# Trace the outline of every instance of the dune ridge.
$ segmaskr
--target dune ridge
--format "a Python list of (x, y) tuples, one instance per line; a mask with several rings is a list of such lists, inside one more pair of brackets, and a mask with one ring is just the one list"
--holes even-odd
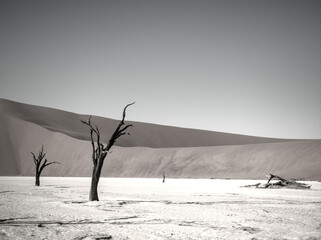
[[(165, 171), (167, 177), (184, 178), (249, 178), (256, 179), (263, 178), (270, 172), (291, 178), (304, 178), (312, 180), (321, 180), (320, 172), (321, 168), (321, 140), (301, 140), (264, 138), (200, 130), (179, 128), (138, 122), (130, 122), (135, 126), (131, 130), (131, 136), (127, 136), (120, 140), (106, 159), (101, 176), (110, 177), (161, 177), (162, 171)], [(34, 174), (34, 165), (30, 152), (38, 152), (43, 143), (49, 161), (59, 161), (62, 165), (53, 165), (45, 169), (43, 176), (90, 176), (92, 167), (91, 156), (91, 149), (88, 129), (80, 123), (81, 119), (87, 120), (88, 115), (82, 115), (50, 108), (36, 106), (0, 99), (0, 158), (1, 164), (0, 175), (24, 175), (28, 176)], [(92, 121), (100, 127), (103, 136), (109, 136), (119, 121), (95, 116)]]

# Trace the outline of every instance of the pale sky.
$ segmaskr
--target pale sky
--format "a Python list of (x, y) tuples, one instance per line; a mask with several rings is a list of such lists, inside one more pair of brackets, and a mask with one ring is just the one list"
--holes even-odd
[(20, 102), (56, 108), (77, 113), (97, 115), (117, 119), (121, 118), (122, 109), (128, 103), (137, 101), (128, 111), (127, 120), (258, 136), (286, 138), (321, 138), (321, 1), (301, 0), (252, 0), (190, 1), (160, 0), (136, 1), (52, 0), (26, 1), (0, 0), (0, 97)]

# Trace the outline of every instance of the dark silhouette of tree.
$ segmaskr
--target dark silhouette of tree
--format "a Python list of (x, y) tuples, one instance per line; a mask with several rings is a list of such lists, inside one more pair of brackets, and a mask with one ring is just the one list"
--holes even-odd
[(55, 163), (60, 164), (59, 162), (48, 162), (47, 158), (46, 157), (44, 161), (42, 161), (46, 155), (47, 154), (43, 152), (43, 144), (41, 150), (39, 153), (37, 159), (34, 153), (32, 151), (31, 153), (33, 157), (34, 162), (36, 167), (36, 179), (35, 184), (36, 186), (40, 186), (40, 176), (44, 168), (50, 165)]
[(164, 170), (162, 174), (163, 174), (163, 181), (161, 182), (165, 183), (165, 178), (166, 178), (165, 174)]
[(111, 148), (114, 144), (118, 138), (126, 134), (131, 135), (125, 131), (129, 128), (133, 126), (132, 124), (125, 124), (126, 108), (134, 104), (134, 102), (127, 105), (126, 106), (123, 111), (123, 116), (117, 127), (108, 142), (106, 146), (100, 141), (100, 132), (97, 126), (93, 127), (91, 123), (91, 115), (87, 121), (81, 120), (81, 122), (89, 127), (90, 131), (92, 150), (92, 154), (93, 166), (91, 184), (90, 192), (89, 197), (89, 201), (99, 201), (97, 188), (100, 177), (102, 167), (105, 159)]

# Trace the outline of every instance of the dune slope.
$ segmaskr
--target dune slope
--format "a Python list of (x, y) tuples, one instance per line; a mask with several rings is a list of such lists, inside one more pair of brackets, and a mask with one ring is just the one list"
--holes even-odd
[[(129, 130), (133, 136), (123, 136), (117, 143), (118, 146), (129, 147), (137, 146), (144, 147), (160, 148), (183, 147), (218, 146), (221, 145), (234, 145), (260, 143), (292, 141), (287, 139), (278, 139), (257, 137), (226, 133), (174, 127), (138, 122), (127, 121), (135, 126)], [(38, 125), (51, 131), (63, 133), (74, 138), (82, 140), (90, 140), (87, 128), (80, 121), (88, 119), (88, 115), (82, 115), (55, 109), (24, 104), (2, 99), (0, 99), (0, 110), (1, 116), (8, 116)], [(111, 119), (93, 116), (91, 122), (99, 127), (102, 136), (106, 136), (106, 140), (112, 133), (119, 121)], [(121, 114), (122, 109), (119, 110)]]
[[(132, 136), (127, 136), (114, 147), (111, 154), (107, 158), (103, 169), (102, 176), (124, 177), (161, 177), (162, 171), (165, 171), (167, 177), (202, 178), (263, 178), (270, 172), (291, 178), (305, 178), (313, 180), (321, 180), (320, 174), (321, 164), (321, 140), (310, 140), (300, 141), (263, 138), (189, 129), (170, 127), (137, 122), (133, 122), (135, 127), (131, 129)], [(1, 164), (0, 175), (34, 175), (34, 165), (30, 152), (38, 152), (43, 143), (49, 161), (61, 161), (60, 165), (52, 165), (44, 170), (43, 175), (52, 176), (90, 176), (92, 167), (91, 158), (91, 149), (88, 129), (80, 123), (81, 118), (87, 120), (88, 116), (47, 108), (28, 105), (0, 99), (0, 160)], [(98, 117), (94, 117), (93, 121), (97, 124), (105, 136), (109, 136), (119, 121)]]

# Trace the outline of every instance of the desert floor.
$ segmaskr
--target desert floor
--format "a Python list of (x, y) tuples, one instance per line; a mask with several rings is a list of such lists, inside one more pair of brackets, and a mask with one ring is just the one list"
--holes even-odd
[(40, 187), (34, 187), (34, 177), (0, 177), (0, 239), (98, 239), (99, 235), (103, 239), (253, 239), (321, 239), (321, 182), (306, 182), (312, 185), (311, 190), (279, 189), (256, 189), (244, 188), (240, 186), (261, 182), (265, 184), (266, 180), (220, 180), (198, 179), (166, 179), (166, 184), (159, 179), (101, 178), (99, 185), (99, 192), (100, 202), (87, 202), (90, 183), (90, 178), (64, 178), (42, 177)]

